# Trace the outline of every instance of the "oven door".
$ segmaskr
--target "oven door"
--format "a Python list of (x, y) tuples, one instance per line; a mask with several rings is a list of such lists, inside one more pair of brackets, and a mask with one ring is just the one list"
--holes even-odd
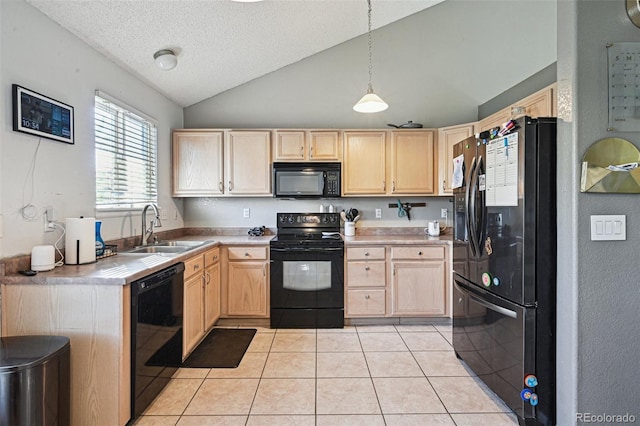
[[(272, 247), (270, 253), (271, 258), (270, 279), (270, 289), (271, 321), (273, 327), (307, 327), (318, 326), (341, 327), (343, 323), (344, 301), (344, 247)], [(339, 324), (332, 324), (324, 323), (323, 317), (329, 318), (340, 319)]]

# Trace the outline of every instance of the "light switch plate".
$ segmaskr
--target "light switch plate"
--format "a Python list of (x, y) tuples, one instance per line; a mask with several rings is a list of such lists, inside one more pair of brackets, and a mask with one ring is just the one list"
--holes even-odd
[(382, 209), (378, 208), (376, 208), (375, 211), (375, 217), (379, 219), (382, 217)]
[(250, 208), (244, 208), (243, 211), (243, 218), (250, 218)]
[(591, 241), (617, 240), (626, 240), (626, 215), (591, 215)]

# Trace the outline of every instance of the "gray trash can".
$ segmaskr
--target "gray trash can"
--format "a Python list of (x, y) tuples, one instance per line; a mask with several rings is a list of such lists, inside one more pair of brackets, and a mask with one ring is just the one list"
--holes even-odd
[(69, 338), (60, 336), (13, 336), (0, 338), (0, 425), (21, 426), (47, 426), (52, 425), (65, 426), (70, 424), (70, 349)]

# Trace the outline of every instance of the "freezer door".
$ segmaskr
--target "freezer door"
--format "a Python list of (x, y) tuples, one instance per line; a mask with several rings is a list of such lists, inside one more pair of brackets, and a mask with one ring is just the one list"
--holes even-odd
[[(454, 285), (453, 345), (457, 356), (463, 360), (476, 374), (483, 381), (522, 419), (536, 419), (538, 408), (521, 398), (521, 393), (525, 387), (524, 380), (525, 376), (536, 373), (536, 340), (535, 333), (536, 309), (518, 306), (494, 296), (480, 288), (456, 277)], [(550, 404), (543, 398), (552, 398), (547, 395), (539, 395), (538, 403)]]

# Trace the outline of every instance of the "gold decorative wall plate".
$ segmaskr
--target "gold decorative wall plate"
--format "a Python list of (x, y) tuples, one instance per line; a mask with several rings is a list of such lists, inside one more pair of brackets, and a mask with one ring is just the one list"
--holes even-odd
[(628, 15), (633, 24), (640, 28), (640, 0), (626, 0), (627, 10)]
[(612, 193), (640, 193), (640, 152), (637, 147), (630, 142), (620, 138), (607, 138), (596, 142), (588, 149), (583, 157), (581, 183), (581, 192)]

